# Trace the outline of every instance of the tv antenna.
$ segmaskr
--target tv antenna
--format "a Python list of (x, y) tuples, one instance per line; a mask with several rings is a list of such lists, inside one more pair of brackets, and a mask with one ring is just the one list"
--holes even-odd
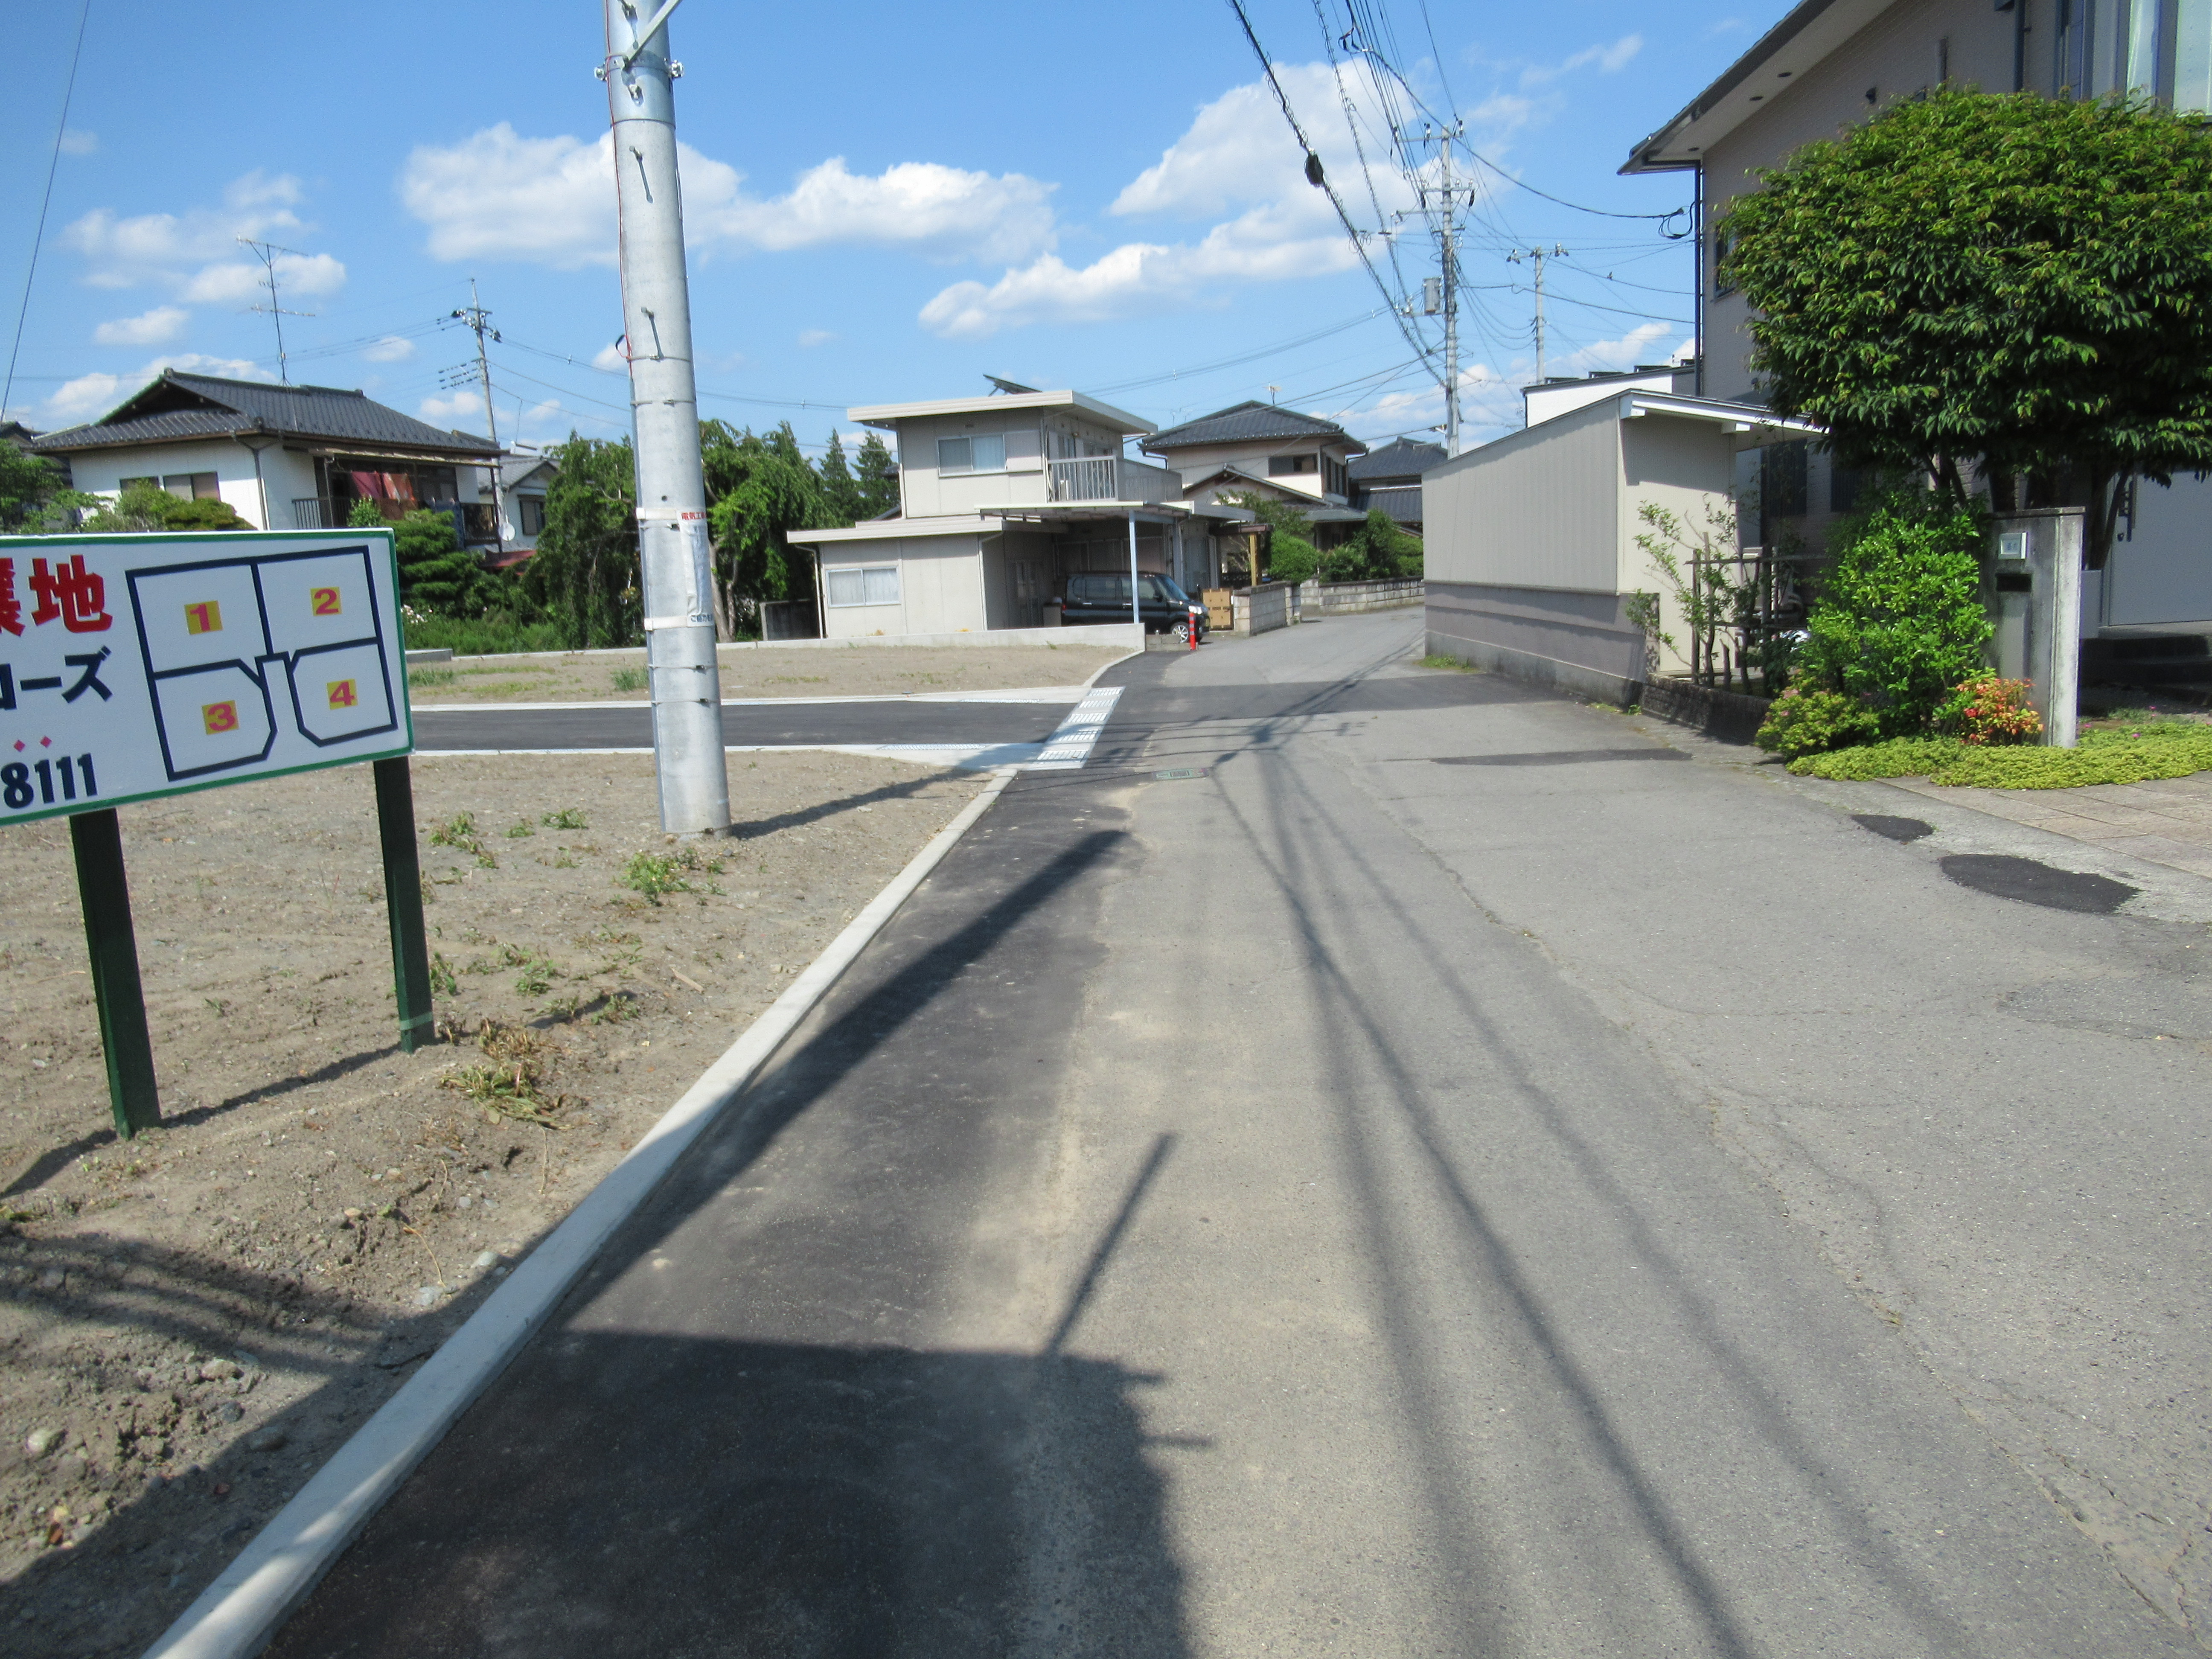
[(252, 313), (270, 315), (275, 328), (279, 362), (280, 382), (290, 384), (281, 322), (284, 315), (312, 319), (316, 313), (288, 310), (281, 306), (274, 260), (280, 255), (307, 258), (297, 251), (240, 234), (236, 240), (252, 252), (264, 266), (264, 276), (260, 284), (270, 291), (270, 304), (248, 307)]

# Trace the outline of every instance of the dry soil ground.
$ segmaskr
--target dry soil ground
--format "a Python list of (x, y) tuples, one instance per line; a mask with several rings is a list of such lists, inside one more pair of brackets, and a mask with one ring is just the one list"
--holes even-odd
[(648, 760), (636, 757), (418, 757), (413, 766), (442, 1040), (410, 1056), (397, 1050), (385, 908), (367, 769), (316, 773), (123, 809), (125, 848), (166, 1127), (120, 1144), (112, 1133), (66, 829), (60, 821), (14, 829), (0, 845), (0, 994), (10, 1012), (0, 1076), (0, 1650), (13, 1656), (137, 1654), (319, 1464), (842, 927), (986, 781), (982, 777), (835, 754), (732, 757), (742, 836), (671, 868), (684, 854), (657, 832)]
[[(854, 647), (850, 648), (725, 649), (719, 655), (724, 698), (800, 697), (975, 691), (1080, 684), (1125, 651), (1072, 644), (1066, 647)], [(569, 702), (645, 698), (644, 656), (641, 652), (475, 657), (410, 670), (410, 690), (420, 706), (493, 701)]]

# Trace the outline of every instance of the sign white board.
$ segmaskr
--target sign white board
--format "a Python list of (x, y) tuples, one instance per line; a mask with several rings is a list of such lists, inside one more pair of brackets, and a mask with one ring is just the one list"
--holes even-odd
[(392, 532), (349, 531), (0, 538), (0, 825), (278, 775), (404, 755), (412, 749)]

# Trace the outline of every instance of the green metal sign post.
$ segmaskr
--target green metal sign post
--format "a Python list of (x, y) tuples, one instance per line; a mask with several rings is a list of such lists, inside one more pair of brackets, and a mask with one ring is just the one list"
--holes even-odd
[(409, 762), (404, 756), (373, 763), (392, 945), (400, 1044), (403, 1052), (414, 1052), (434, 1030), (432, 997)]
[(242, 781), (372, 762), (392, 938), (400, 1048), (414, 1051), (434, 1030), (408, 758), (412, 746), (393, 536), (386, 528), (329, 532), (0, 538), (0, 825), (69, 816), (116, 1132), (125, 1139), (161, 1122), (116, 807)]
[(150, 1042), (145, 1012), (118, 816), (112, 808), (73, 815), (70, 825), (90, 958), (90, 968), (116, 1132), (124, 1139), (161, 1122)]

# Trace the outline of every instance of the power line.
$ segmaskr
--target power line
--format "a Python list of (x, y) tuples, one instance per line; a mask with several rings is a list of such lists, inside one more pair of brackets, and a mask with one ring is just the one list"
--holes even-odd
[(1384, 313), (1378, 308), (1290, 340), (1207, 363), (1096, 387), (1099, 393), (1111, 393), (1137, 389), (1229, 368), (1239, 367), (1277, 353), (1313, 343), (1377, 318)]
[(1305, 155), (1304, 171), (1308, 182), (1324, 191), (1345, 230), (1363, 267), (1391, 309), (1393, 318), (1410, 349), (1425, 362), (1434, 355), (1407, 324), (1402, 311), (1403, 295), (1392, 293), (1369, 257), (1361, 234), (1350, 218), (1340, 196), (1328, 179), (1316, 150), (1306, 135), (1284, 92), (1267, 53), (1259, 40), (1242, 0), (1227, 0), (1257, 58), (1290, 127)]
[(88, 18), (90, 0), (83, 0), (60, 113), (36, 228), (31, 247), (24, 288), (5, 380), (0, 383), (0, 415), (3, 416), (15, 375), (15, 368), (54, 183)]

